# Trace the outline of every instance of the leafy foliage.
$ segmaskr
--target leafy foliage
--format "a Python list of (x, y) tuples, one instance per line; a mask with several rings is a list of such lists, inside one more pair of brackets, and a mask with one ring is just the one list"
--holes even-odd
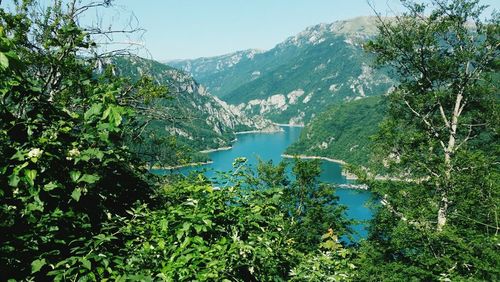
[(388, 169), (393, 175), (392, 181), (367, 181), (383, 203), (373, 223), (369, 240), (362, 249), (360, 279), (372, 279), (394, 281), (402, 279), (425, 280), (498, 280), (500, 260), (498, 253), (498, 202), (500, 198), (498, 160), (498, 144), (498, 38), (499, 23), (497, 14), (488, 23), (481, 20), (484, 8), (476, 1), (439, 1), (423, 4), (404, 1), (408, 13), (393, 20), (380, 23), (380, 37), (366, 46), (376, 54), (378, 63), (390, 66), (400, 81), (400, 85), (389, 97), (389, 112), (376, 139), (376, 172)]
[[(110, 1), (92, 2), (89, 6), (77, 7), (75, 1), (66, 6), (59, 0), (44, 13), (37, 14), (32, 2), (26, 1), (18, 5), (17, 13), (12, 14), (0, 9), (0, 157), (0, 230), (2, 237), (0, 260), (2, 279), (63, 281), (70, 280), (167, 280), (279, 281), (293, 278), (301, 280), (308, 275), (319, 277), (338, 272), (342, 280), (349, 278), (346, 252), (334, 236), (322, 248), (335, 249), (333, 256), (319, 249), (321, 234), (333, 227), (338, 236), (345, 235), (348, 222), (342, 218), (343, 208), (336, 205), (335, 199), (320, 193), (331, 193), (317, 183), (318, 164), (301, 162), (296, 167), (297, 183), (284, 179), (282, 166), (261, 165), (264, 183), (237, 160), (234, 171), (228, 174), (224, 188), (216, 188), (201, 175), (186, 179), (160, 179), (147, 172), (126, 146), (126, 137), (145, 116), (138, 106), (162, 97), (164, 91), (146, 78), (135, 81), (115, 76), (109, 68), (97, 74), (95, 57), (81, 56), (83, 51), (98, 52), (89, 34), (76, 25), (79, 12), (94, 7), (107, 7)], [(315, 239), (302, 243), (299, 230), (307, 230), (312, 224), (304, 225), (310, 217), (323, 221), (308, 234)], [(317, 261), (316, 255), (330, 266), (327, 270), (299, 271), (310, 261)], [(284, 202), (288, 201), (307, 204), (301, 215), (294, 215)], [(294, 190), (306, 192), (308, 197), (296, 202)], [(329, 217), (329, 210), (336, 210), (336, 218)]]
[(308, 161), (299, 159), (295, 159), (295, 163), (292, 171), (295, 176), (295, 182), (285, 189), (285, 197), (284, 204), (290, 215), (292, 221), (296, 221), (297, 227), (291, 232), (299, 245), (300, 249), (307, 251), (314, 250), (317, 245), (321, 243), (321, 237), (325, 232), (325, 230), (333, 229), (339, 235), (346, 235), (350, 233), (348, 226), (349, 222), (342, 217), (346, 208), (338, 205), (338, 198), (335, 194), (334, 188), (330, 185), (319, 183), (317, 179), (321, 171), (319, 160)]
[[(215, 187), (202, 176), (194, 174), (189, 178), (164, 184), (161, 190), (161, 208), (153, 208), (147, 205), (142, 205), (128, 211), (133, 217), (129, 219), (123, 217), (119, 219), (121, 226), (115, 234), (122, 234), (127, 240), (109, 266), (122, 277), (144, 280), (154, 278), (170, 281), (213, 280), (242, 281), (278, 281), (292, 279), (302, 280), (311, 275), (319, 277), (338, 274), (339, 280), (346, 280), (352, 276), (348, 271), (354, 267), (349, 262), (349, 252), (342, 247), (332, 229), (324, 236), (321, 251), (318, 247), (322, 240), (320, 234), (309, 252), (300, 251), (306, 243), (299, 241), (296, 230), (304, 230), (303, 226), (289, 213), (288, 206), (282, 205), (287, 198), (287, 188), (280, 185), (272, 186), (260, 180), (262, 174), (255, 175), (238, 159), (234, 164), (235, 169), (221, 180), (233, 183), (230, 187)], [(306, 265), (315, 260), (328, 263), (328, 267), (304, 270)], [(260, 169), (280, 171), (279, 166), (261, 163)], [(303, 163), (297, 171), (307, 166), (316, 167), (316, 165)], [(330, 222), (331, 226), (341, 223)], [(323, 203), (317, 202), (316, 208)]]
[[(38, 44), (49, 44), (53, 56), (63, 53), (59, 62), (57, 82), (32, 76), (32, 72), (41, 71), (48, 65), (37, 60), (39, 54), (30, 52), (30, 46), (23, 36), (25, 30), (9, 29), (11, 24), (19, 28), (26, 20), (21, 13), (14, 17), (2, 12), (2, 18), (7, 28), (0, 31), (1, 52), (7, 59), (2, 66), (2, 95), (0, 132), (2, 141), (0, 169), (2, 230), (5, 234), (1, 249), (2, 265), (8, 266), (3, 275), (20, 278), (32, 274), (38, 276), (60, 267), (90, 268), (87, 258), (93, 251), (85, 248), (89, 240), (101, 233), (110, 216), (122, 215), (138, 201), (148, 200), (154, 195), (151, 184), (141, 175), (145, 173), (132, 164), (130, 154), (119, 143), (124, 118), (133, 117), (130, 110), (118, 104), (116, 94), (123, 90), (119, 85), (112, 83), (102, 83), (92, 78), (92, 70), (83, 62), (78, 59), (77, 50), (88, 43), (79, 39), (86, 37), (80, 29), (73, 30), (74, 22), (58, 22), (57, 26), (49, 26), (63, 33), (56, 38), (62, 41), (61, 47), (43, 41)], [(60, 263), (59, 258), (71, 257), (71, 264)], [(63, 20), (62, 11), (55, 7), (56, 18)], [(75, 96), (71, 99), (66, 99), (69, 92)], [(83, 255), (82, 248), (88, 251), (87, 256)], [(50, 36), (43, 39), (49, 41), (53, 40)]]

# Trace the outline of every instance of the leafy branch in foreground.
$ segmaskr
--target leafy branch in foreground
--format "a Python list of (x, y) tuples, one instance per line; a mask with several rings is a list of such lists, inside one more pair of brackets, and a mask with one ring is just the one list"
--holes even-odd
[[(76, 0), (65, 6), (58, 0), (43, 13), (31, 13), (35, 7), (32, 1), (23, 1), (13, 14), (0, 9), (0, 152), (0, 231), (2, 238), (0, 261), (2, 278), (22, 280), (88, 281), (107, 280), (196, 280), (225, 279), (232, 281), (278, 281), (292, 278), (321, 277), (333, 273), (344, 279), (350, 278), (346, 253), (333, 236), (323, 248), (336, 248), (333, 253), (318, 249), (322, 233), (333, 227), (338, 237), (345, 234), (348, 222), (342, 218), (331, 218), (321, 212), (334, 208), (340, 217), (344, 208), (324, 204), (336, 204), (336, 199), (317, 183), (318, 164), (301, 162), (295, 171), (301, 181), (288, 185), (283, 176), (284, 169), (269, 166), (264, 170), (278, 172), (270, 176), (268, 185), (261, 183), (240, 164), (231, 175), (224, 189), (217, 189), (201, 175), (185, 180), (159, 179), (148, 173), (123, 143), (129, 129), (140, 114), (132, 107), (136, 101), (130, 95), (145, 103), (148, 96), (155, 98), (160, 91), (146, 80), (135, 82), (115, 76), (112, 72), (97, 72), (92, 58), (81, 55), (83, 51), (97, 52), (91, 36), (77, 25), (76, 14), (90, 7), (105, 7), (110, 1), (96, 2), (78, 9)], [(333, 267), (304, 271), (306, 264), (319, 260)], [(299, 203), (302, 207), (299, 216), (292, 215), (284, 199)], [(301, 242), (301, 232), (313, 226), (306, 242)], [(291, 191), (306, 191), (308, 196), (295, 201), (296, 193)], [(312, 219), (326, 219), (321, 225), (314, 226)], [(236, 177), (246, 181), (233, 181)]]
[(365, 46), (376, 55), (378, 65), (389, 66), (400, 83), (389, 96), (389, 112), (375, 141), (377, 171), (389, 171), (397, 181), (368, 181), (371, 187), (383, 201), (373, 225), (366, 253), (366, 265), (372, 264), (385, 269), (385, 273), (368, 266), (366, 274), (380, 273), (377, 279), (388, 279), (389, 273), (402, 272), (391, 280), (406, 279), (408, 275), (417, 279), (472, 279), (497, 280), (500, 257), (493, 254), (498, 251), (498, 202), (499, 198), (498, 141), (499, 108), (498, 97), (499, 19), (497, 14), (487, 21), (482, 20), (485, 7), (473, 0), (435, 0), (425, 4), (403, 1), (407, 12), (394, 18), (380, 19), (378, 37)]

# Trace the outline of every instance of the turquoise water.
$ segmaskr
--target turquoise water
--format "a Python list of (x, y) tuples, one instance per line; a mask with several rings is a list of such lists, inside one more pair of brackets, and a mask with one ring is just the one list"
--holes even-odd
[[(247, 157), (249, 165), (255, 166), (258, 162), (258, 158), (265, 161), (272, 160), (276, 164), (283, 159), (281, 156), (289, 145), (298, 139), (302, 128), (298, 127), (283, 127), (284, 131), (276, 133), (267, 133), (245, 134), (239, 135), (231, 150), (213, 152), (209, 154), (210, 159), (214, 162), (208, 165), (188, 167), (164, 173), (181, 173), (186, 174), (191, 171), (203, 169), (208, 177), (214, 177), (216, 171), (228, 171), (232, 169), (233, 160), (239, 157)], [(347, 214), (348, 217), (356, 220), (369, 220), (372, 216), (372, 211), (366, 206), (370, 199), (370, 192), (350, 189), (339, 189), (335, 190), (340, 203), (348, 207)], [(349, 182), (341, 173), (341, 165), (334, 163), (324, 161), (321, 166), (322, 170), (320, 180), (327, 183), (344, 184)], [(357, 239), (366, 237), (367, 233), (365, 229), (366, 224), (359, 224), (352, 227), (358, 234), (354, 236)]]

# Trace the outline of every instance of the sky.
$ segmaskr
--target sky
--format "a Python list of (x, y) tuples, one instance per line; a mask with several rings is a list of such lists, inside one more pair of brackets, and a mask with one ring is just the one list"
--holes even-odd
[[(253, 48), (266, 50), (271, 48), (288, 37), (296, 34), (309, 26), (321, 23), (329, 23), (339, 20), (374, 14), (365, 0), (191, 0), (119, 0), (115, 3), (129, 11), (133, 11), (141, 26), (147, 30), (143, 38), (149, 51), (155, 59), (161, 60), (195, 58), (226, 54), (226, 53)], [(399, 8), (398, 0), (375, 0), (376, 9), (386, 12), (388, 4), (395, 9)]]
[[(95, 22), (98, 17), (105, 26), (111, 24), (117, 29), (130, 23), (135, 27), (139, 26), (145, 29), (145, 33), (125, 40), (134, 42), (143, 47), (139, 54), (162, 61), (176, 59), (186, 59), (219, 55), (252, 48), (267, 50), (289, 37), (295, 35), (309, 26), (362, 16), (375, 15), (366, 0), (114, 0), (115, 8), (90, 12), (83, 21), (87, 23)], [(370, 0), (381, 15), (390, 15), (402, 11), (400, 0)], [(480, 0), (484, 4), (488, 5), (500, 11), (500, 0)], [(50, 0), (39, 0), (44, 3)]]

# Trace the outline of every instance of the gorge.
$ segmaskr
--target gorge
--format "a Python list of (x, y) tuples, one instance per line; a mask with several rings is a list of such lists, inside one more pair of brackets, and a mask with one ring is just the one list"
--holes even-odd
[[(217, 183), (217, 175), (221, 172), (230, 172), (235, 169), (231, 165), (236, 158), (243, 157), (247, 159), (246, 165), (255, 169), (259, 160), (266, 162), (271, 161), (276, 164), (283, 160), (291, 162), (292, 161), (281, 156), (291, 144), (297, 141), (303, 128), (299, 127), (282, 127), (283, 131), (272, 133), (254, 133), (238, 135), (238, 139), (234, 142), (232, 147), (225, 150), (210, 152), (209, 155), (211, 162), (206, 164), (166, 170), (155, 170), (153, 172), (161, 175), (179, 173), (186, 175), (193, 172), (201, 172), (211, 179), (215, 183)], [(366, 237), (367, 233), (367, 227), (366, 223), (372, 216), (372, 212), (369, 206), (373, 205), (370, 192), (362, 189), (356, 189), (360, 186), (355, 181), (347, 179), (342, 172), (342, 166), (337, 163), (326, 161), (322, 161), (321, 168), (322, 172), (319, 179), (322, 182), (336, 186), (336, 194), (339, 198), (339, 203), (347, 207), (347, 216), (352, 219), (360, 222), (352, 226), (356, 233), (352, 236), (357, 240)], [(289, 168), (287, 175), (291, 178), (291, 172)], [(225, 185), (223, 184), (213, 184), (216, 185)]]
[[(478, 281), (500, 281), (500, 206), (500, 100), (500, 14), (482, 3), (499, 7), (493, 0), (394, 0), (402, 10), (377, 11), (375, 3), (389, 5), (387, 0), (359, 1), (235, 1), (0, 0), (0, 281)], [(119, 18), (129, 6), (131, 15), (122, 22)]]

